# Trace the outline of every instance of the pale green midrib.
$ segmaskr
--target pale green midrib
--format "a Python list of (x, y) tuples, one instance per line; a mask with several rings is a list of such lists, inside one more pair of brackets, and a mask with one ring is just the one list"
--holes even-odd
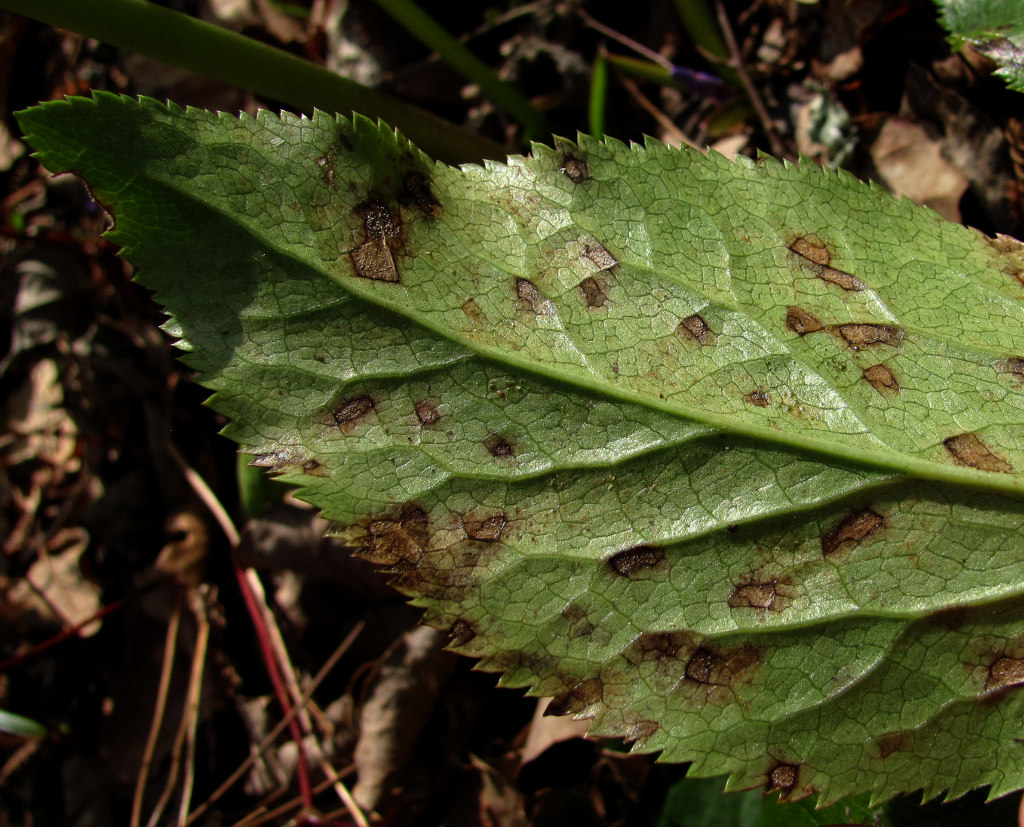
[[(642, 403), (626, 389), (607, 383), (597, 383), (555, 367), (538, 365), (499, 348), (472, 342), (435, 323), (410, 316), (399, 303), (356, 292), (358, 298), (383, 307), (444, 338), (459, 344), (491, 361), (513, 366), (529, 373), (553, 379), (570, 386), (584, 389), (595, 395), (611, 397), (703, 423), (722, 431), (825, 457), (917, 477), (921, 479), (943, 482), (1018, 495), (1024, 494), (1024, 478), (1019, 473), (1007, 474), (980, 471), (952, 465), (947, 466), (902, 455), (896, 461), (875, 457), (863, 448), (806, 436), (797, 441), (769, 427), (725, 420), (685, 405), (644, 397)], [(279, 256), (293, 260), (300, 266), (328, 279), (341, 289), (351, 294), (338, 280), (294, 252), (255, 233), (239, 220), (237, 215), (218, 205), (200, 201), (203, 207), (220, 215), (224, 220), (255, 240), (257, 245), (270, 248)], [(194, 194), (148, 173), (144, 179), (154, 186), (168, 189), (187, 200), (196, 200)], [(116, 229), (107, 235), (116, 243), (126, 231)], [(111, 210), (121, 202), (111, 190)], [(131, 246), (124, 245), (126, 259), (130, 257)], [(135, 180), (136, 173), (127, 180)]]

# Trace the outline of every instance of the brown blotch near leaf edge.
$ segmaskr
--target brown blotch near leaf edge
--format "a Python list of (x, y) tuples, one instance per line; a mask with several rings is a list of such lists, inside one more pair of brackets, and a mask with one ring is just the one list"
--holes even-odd
[(768, 792), (780, 792), (785, 796), (792, 792), (798, 783), (800, 765), (785, 763), (777, 763), (768, 773), (766, 788)]
[(797, 306), (791, 306), (787, 308), (786, 324), (789, 329), (798, 335), (802, 336), (822, 330), (825, 326), (814, 315), (803, 309)]
[(429, 522), (427, 513), (420, 507), (414, 504), (407, 504), (395, 515), (375, 518), (366, 524), (367, 540), (363, 552), (367, 558), (376, 563), (387, 566), (406, 564), (416, 565), (423, 555), (429, 543)]
[(648, 545), (639, 545), (616, 553), (608, 559), (608, 564), (620, 576), (630, 577), (639, 572), (660, 566), (665, 561), (665, 553), (663, 549)]
[(828, 557), (858, 545), (864, 540), (885, 526), (886, 518), (869, 508), (865, 508), (846, 517), (831, 531), (822, 537), (821, 543), (823, 554)]
[(885, 397), (900, 393), (901, 388), (897, 379), (891, 369), (883, 364), (878, 364), (867, 368), (863, 371), (863, 375), (866, 381), (880, 394)]
[(1024, 358), (1020, 357), (1010, 357), (1000, 366), (1000, 370), (1004, 373), (1011, 375), (1019, 383), (1024, 383)]
[(715, 344), (717, 340), (716, 334), (712, 331), (703, 317), (698, 314), (693, 314), (683, 319), (677, 327), (677, 333), (693, 341), (702, 346), (711, 346)]
[(587, 162), (583, 159), (570, 154), (565, 156), (562, 162), (560, 170), (575, 184), (579, 184), (592, 178)]
[(1024, 660), (1003, 655), (996, 659), (989, 668), (985, 684), (985, 691), (993, 691), (1017, 685), (1024, 684)]
[(1004, 473), (1011, 473), (1013, 469), (1012, 465), (1003, 458), (996, 454), (979, 438), (977, 434), (969, 432), (949, 437), (942, 443), (958, 464), (985, 471)]
[(449, 645), (456, 647), (464, 646), (477, 637), (478, 633), (474, 625), (469, 621), (462, 619), (457, 619), (452, 625), (448, 631)]
[(577, 684), (570, 690), (555, 697), (550, 701), (544, 712), (544, 716), (557, 716), (577, 714), (602, 700), (603, 694), (603, 683), (599, 677), (592, 677)]

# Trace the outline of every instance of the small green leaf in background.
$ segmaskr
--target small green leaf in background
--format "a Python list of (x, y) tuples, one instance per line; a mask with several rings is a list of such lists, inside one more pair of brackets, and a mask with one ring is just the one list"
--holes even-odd
[(45, 736), (47, 731), (43, 725), (29, 718), (0, 709), (0, 732), (28, 738), (33, 738)]
[(112, 236), (171, 315), (167, 325), (246, 453), (322, 509), (349, 546), (384, 567), (434, 626), (450, 630), (452, 649), (477, 658), (506, 685), (553, 698), (549, 712), (592, 718), (591, 734), (621, 737), (702, 777), (729, 774), (729, 790), (766, 789), (791, 802), (816, 795), (823, 806), (866, 792), (877, 802), (910, 790), (953, 797), (987, 784), (993, 798), (1024, 787), (1024, 501), (1024, 244), (1006, 237), (988, 238), (835, 171), (762, 159), (734, 161), (650, 142), (645, 148), (589, 138), (535, 147), (531, 157), (457, 169), (433, 162), (383, 125), (325, 115), (236, 117), (99, 94), (21, 112), (21, 127), (49, 170), (79, 172), (117, 219)]
[(1007, 81), (1009, 88), (1024, 93), (1024, 0), (936, 0), (944, 26), (950, 31), (952, 44), (957, 49), (967, 42), (979, 52), (994, 61), (998, 66), (996, 73)]

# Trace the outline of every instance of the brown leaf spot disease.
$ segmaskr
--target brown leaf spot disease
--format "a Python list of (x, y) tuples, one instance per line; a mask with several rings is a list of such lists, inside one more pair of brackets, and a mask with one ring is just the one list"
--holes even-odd
[(408, 504), (401, 509), (398, 515), (380, 518), (370, 521), (367, 526), (367, 556), (374, 562), (384, 565), (395, 565), (399, 563), (417, 563), (426, 549), (429, 539), (428, 515), (420, 506)]
[(500, 540), (506, 524), (506, 520), (504, 512), (486, 516), (466, 515), (463, 519), (463, 523), (467, 536), (471, 539), (482, 542), (494, 543)]
[(401, 220), (381, 200), (373, 199), (356, 204), (355, 211), (364, 220), (364, 241), (349, 253), (356, 275), (371, 280), (392, 283), (399, 283), (400, 279), (394, 258), (401, 245)]
[(374, 400), (369, 396), (361, 396), (355, 398), (344, 400), (334, 407), (331, 414), (334, 424), (346, 431), (350, 430), (372, 411), (374, 410)]
[(540, 315), (544, 313), (546, 308), (544, 299), (540, 295), (539, 291), (533, 282), (527, 279), (521, 278), (516, 278), (515, 285), (518, 307), (524, 311), (536, 315)]
[(866, 285), (850, 273), (830, 267), (831, 254), (826, 245), (815, 236), (811, 235), (797, 238), (788, 248), (797, 256), (798, 260), (819, 278), (828, 283), (838, 286), (847, 291), (858, 291), (866, 289)]
[(1004, 473), (1011, 473), (1013, 469), (1012, 465), (1003, 458), (996, 454), (974, 433), (964, 433), (947, 438), (943, 443), (948, 452), (952, 455), (957, 463), (963, 465), (975, 468), (979, 470)]
[(769, 772), (767, 787), (769, 792), (776, 791), (780, 791), (785, 795), (791, 792), (797, 784), (799, 771), (799, 766), (785, 763), (779, 763)]
[(843, 340), (855, 351), (880, 345), (898, 347), (902, 344), (905, 334), (903, 329), (895, 326), (867, 323), (849, 323), (836, 326), (834, 329)]
[(688, 339), (693, 341), (702, 346), (710, 346), (715, 344), (717, 339), (716, 335), (710, 328), (704, 318), (696, 313), (683, 319), (680, 323), (677, 329), (677, 333)]
[(778, 579), (769, 581), (739, 584), (734, 588), (728, 600), (729, 608), (753, 608), (765, 610), (771, 610), (774, 606), (778, 597)]
[(607, 286), (596, 278), (592, 277), (588, 277), (579, 282), (578, 289), (581, 296), (587, 307), (593, 310), (601, 308), (605, 306), (608, 300), (607, 293)]
[(609, 270), (617, 266), (618, 262), (606, 248), (595, 240), (591, 240), (586, 243), (582, 254), (582, 258), (590, 263), (599, 271)]
[(879, 364), (866, 368), (863, 372), (863, 377), (883, 396), (888, 396), (900, 393), (900, 386), (898, 381), (890, 368), (883, 364)]
[(747, 403), (761, 408), (768, 407), (771, 403), (770, 397), (763, 388), (758, 387), (745, 395), (744, 399)]
[(995, 690), (1017, 685), (1024, 684), (1024, 660), (1003, 656), (997, 659), (990, 667), (985, 686), (986, 691)]
[(400, 203), (406, 206), (416, 210), (428, 218), (435, 218), (441, 213), (441, 205), (434, 192), (428, 177), (420, 173), (414, 172), (406, 174), (403, 178), (403, 187), (397, 196)]
[(748, 644), (720, 654), (703, 647), (698, 648), (690, 655), (685, 668), (685, 677), (695, 683), (712, 687), (732, 687), (746, 679), (751, 669), (759, 664), (759, 660), (756, 649)]
[(544, 714), (550, 716), (556, 716), (576, 714), (601, 701), (603, 694), (603, 684), (600, 678), (594, 677), (581, 682), (568, 691), (553, 698), (547, 707)]
[(619, 575), (629, 577), (641, 571), (659, 566), (665, 560), (665, 553), (663, 549), (647, 545), (641, 545), (620, 551), (609, 558), (608, 562), (612, 569)]
[(416, 415), (422, 426), (432, 426), (441, 420), (441, 415), (436, 405), (431, 400), (423, 400), (415, 404), (415, 409)]
[(858, 545), (885, 525), (885, 518), (869, 507), (845, 517), (832, 531), (822, 537), (822, 550), (825, 556), (830, 556)]
[(822, 330), (824, 326), (816, 317), (807, 311), (797, 306), (791, 306), (787, 308), (786, 324), (789, 329), (798, 335), (802, 336)]
[(484, 440), (484, 444), (492, 456), (499, 458), (510, 457), (514, 456), (514, 448), (505, 438), (494, 432)]
[(562, 163), (561, 170), (569, 179), (574, 184), (579, 184), (592, 178), (588, 165), (585, 160), (572, 155), (566, 155)]

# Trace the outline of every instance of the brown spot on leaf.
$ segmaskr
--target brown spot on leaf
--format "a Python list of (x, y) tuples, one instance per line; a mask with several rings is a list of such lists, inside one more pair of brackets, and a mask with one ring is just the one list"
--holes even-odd
[(401, 248), (401, 220), (386, 204), (375, 198), (356, 204), (355, 211), (364, 220), (364, 241), (349, 253), (355, 271), (358, 276), (372, 280), (395, 283), (400, 281), (394, 256)]
[(561, 171), (576, 185), (592, 178), (587, 161), (573, 155), (566, 155), (562, 162)]
[(305, 461), (302, 465), (302, 469), (304, 474), (311, 476), (324, 477), (328, 475), (327, 469), (317, 460), (312, 458)]
[(822, 548), (824, 555), (831, 556), (837, 553), (859, 545), (863, 540), (884, 527), (886, 519), (868, 507), (846, 517), (831, 531), (822, 538)]
[(769, 581), (759, 582), (741, 583), (734, 588), (728, 600), (729, 608), (754, 608), (764, 610), (772, 610), (775, 606), (779, 593), (779, 582), (776, 578)]
[(500, 540), (506, 524), (506, 518), (504, 513), (499, 513), (486, 516), (470, 515), (464, 515), (463, 522), (465, 532), (469, 538), (478, 541), (492, 543)]
[(803, 265), (813, 272), (817, 277), (828, 283), (838, 286), (847, 291), (858, 291), (866, 289), (866, 285), (850, 273), (830, 267), (831, 254), (826, 245), (815, 236), (811, 235), (797, 238), (788, 248), (796, 255)]
[(436, 218), (441, 212), (441, 205), (432, 188), (430, 180), (427, 176), (417, 172), (412, 172), (405, 175), (402, 180), (403, 186), (396, 197), (402, 205), (416, 210), (428, 218)]
[(902, 328), (896, 326), (866, 323), (849, 323), (836, 326), (832, 329), (855, 351), (879, 345), (898, 347), (902, 344), (905, 332)]
[(815, 234), (796, 238), (788, 248), (798, 256), (813, 264), (821, 266), (829, 265), (831, 260), (831, 254), (826, 245)]
[(397, 515), (378, 518), (370, 521), (366, 526), (367, 536), (365, 554), (370, 560), (381, 565), (392, 566), (403, 563), (415, 565), (423, 555), (429, 541), (429, 531), (428, 516), (422, 508), (413, 504), (406, 504)]
[(784, 763), (778, 763), (769, 771), (768, 775), (767, 792), (781, 791), (784, 796), (788, 795), (797, 785), (799, 774), (799, 765)]
[(900, 386), (898, 381), (890, 368), (883, 364), (878, 364), (867, 368), (863, 372), (864, 378), (884, 397), (900, 393)]
[(553, 698), (543, 713), (547, 716), (556, 716), (577, 714), (602, 700), (603, 694), (603, 684), (600, 678), (592, 677), (578, 684), (568, 691)]
[(575, 602), (571, 602), (560, 612), (560, 616), (564, 619), (569, 626), (569, 638), (574, 639), (580, 637), (589, 637), (594, 631), (596, 627), (594, 623), (590, 620), (585, 609), (580, 606)]
[(608, 563), (616, 573), (622, 576), (630, 577), (641, 571), (658, 567), (665, 560), (665, 553), (663, 549), (648, 545), (641, 545), (617, 552), (608, 559)]
[(759, 407), (768, 407), (771, 403), (770, 397), (763, 388), (758, 387), (745, 395), (744, 400), (749, 404)]
[(882, 735), (875, 742), (879, 753), (878, 757), (883, 760), (887, 758), (894, 753), (906, 750), (910, 746), (911, 738), (909, 732), (901, 731), (897, 731)]
[(336, 177), (337, 149), (333, 147), (323, 155), (316, 158), (316, 163), (319, 169), (318, 172), (320, 178), (326, 185), (332, 189), (337, 189)]
[(449, 640), (449, 645), (456, 647), (464, 646), (479, 635), (473, 624), (463, 619), (457, 619), (452, 625), (448, 632)]
[(586, 305), (591, 309), (598, 309), (606, 305), (608, 299), (607, 294), (607, 285), (593, 277), (587, 277), (580, 282), (578, 286), (581, 296)]
[(716, 343), (717, 337), (707, 324), (704, 318), (696, 313), (683, 319), (680, 323), (677, 329), (677, 333), (693, 341), (702, 346), (710, 346)]
[(492, 456), (500, 458), (514, 456), (514, 449), (510, 442), (497, 433), (493, 433), (484, 440), (484, 444)]
[(486, 322), (486, 318), (484, 313), (476, 302), (474, 298), (470, 297), (463, 303), (462, 308), (463, 312), (468, 319), (476, 325)]
[(1011, 357), (1002, 364), (1000, 368), (1001, 371), (1010, 375), (1019, 383), (1024, 383), (1024, 358), (1018, 357)]
[(430, 426), (434, 425), (441, 420), (441, 415), (436, 406), (431, 400), (423, 400), (415, 404), (415, 410), (417, 418), (423, 426)]
[(347, 432), (351, 430), (365, 417), (375, 409), (374, 399), (367, 395), (362, 396), (342, 401), (333, 408), (331, 415), (334, 424)]
[(949, 437), (942, 442), (958, 464), (975, 468), (979, 470), (1004, 473), (1009, 473), (1013, 471), (1012, 466), (1003, 458), (996, 454), (974, 433), (965, 433)]
[(546, 302), (541, 296), (537, 288), (534, 283), (527, 279), (521, 278), (516, 278), (515, 285), (518, 307), (524, 311), (536, 315), (543, 315), (546, 311)]
[(701, 685), (716, 687), (733, 687), (747, 678), (751, 670), (758, 664), (759, 659), (755, 648), (749, 644), (719, 653), (702, 646), (692, 653), (686, 663), (685, 674), (687, 679)]
[(595, 240), (591, 240), (586, 243), (582, 254), (582, 258), (588, 261), (596, 267), (598, 271), (602, 271), (609, 270), (617, 266), (618, 262), (605, 247)]
[(985, 240), (995, 252), (997, 264), (1004, 272), (1013, 277), (1024, 287), (1024, 244), (1016, 239), (1006, 235), (997, 234), (994, 238), (983, 236)]
[(660, 730), (662, 725), (660, 722), (649, 720), (640, 720), (629, 723), (622, 737), (626, 743), (631, 743), (647, 741)]
[(624, 658), (633, 666), (637, 666), (643, 663), (654, 661), (675, 660), (680, 661), (694, 650), (696, 643), (696, 638), (690, 632), (673, 631), (669, 632), (645, 632), (640, 635), (625, 648), (622, 653)]
[(997, 659), (989, 668), (985, 684), (985, 691), (991, 691), (1017, 685), (1024, 684), (1024, 660), (1012, 657), (1002, 656)]
[(794, 306), (787, 307), (786, 324), (789, 329), (801, 336), (822, 330), (824, 326), (815, 316), (800, 307)]

